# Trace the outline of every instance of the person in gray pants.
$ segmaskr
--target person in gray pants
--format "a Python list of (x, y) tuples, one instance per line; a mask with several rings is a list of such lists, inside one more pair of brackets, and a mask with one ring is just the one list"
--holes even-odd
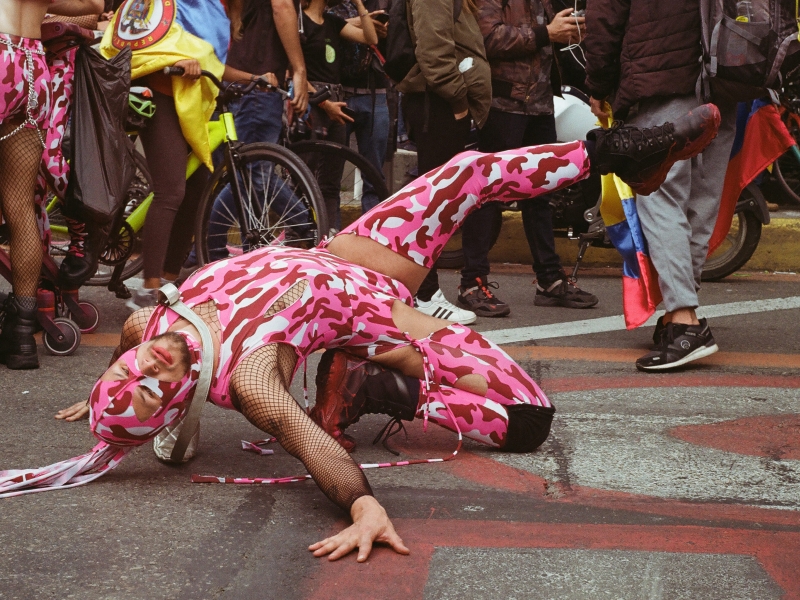
[[(599, 118), (608, 118), (603, 102), (610, 101), (614, 117), (639, 126), (664, 122), (685, 113), (700, 104), (695, 94), (695, 85), (700, 74), (701, 28), (699, 0), (674, 0), (668, 3), (655, 3), (642, 0), (594, 0), (587, 5), (586, 20), (587, 87), (591, 97), (592, 110)], [(636, 361), (637, 368), (644, 371), (669, 370), (714, 353), (718, 348), (706, 320), (697, 318), (700, 279), (718, 212), (721, 193), (735, 130), (735, 103), (715, 99), (720, 111), (721, 125), (716, 139), (696, 158), (675, 163), (661, 188), (646, 196), (637, 196), (637, 210), (652, 261), (656, 270), (666, 313), (657, 323), (652, 350)]]

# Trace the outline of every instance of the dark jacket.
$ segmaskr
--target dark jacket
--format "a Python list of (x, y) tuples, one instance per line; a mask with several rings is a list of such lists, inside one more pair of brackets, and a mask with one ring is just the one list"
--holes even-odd
[[(484, 42), (492, 73), (493, 108), (524, 112), (532, 115), (553, 114), (553, 92), (560, 94), (560, 76), (551, 45), (546, 25), (536, 23), (536, 12), (541, 12), (548, 23), (552, 21), (554, 14), (550, 0), (477, 0), (478, 22), (484, 37)], [(509, 98), (520, 102), (517, 108), (510, 108), (516, 103), (504, 101)]]
[(593, 0), (587, 2), (585, 47), (587, 74), (586, 85), (591, 96), (600, 99), (613, 95), (612, 108), (622, 116), (638, 101), (657, 96), (685, 95), (693, 93), (700, 73), (701, 31), (699, 0)]
[(417, 62), (396, 89), (404, 93), (432, 91), (448, 102), (456, 114), (468, 109), (479, 128), (486, 122), (491, 102), (490, 71), (483, 44), (483, 37), (474, 16), (464, 7), (454, 24), (454, 0), (408, 0), (409, 25), (414, 43)]

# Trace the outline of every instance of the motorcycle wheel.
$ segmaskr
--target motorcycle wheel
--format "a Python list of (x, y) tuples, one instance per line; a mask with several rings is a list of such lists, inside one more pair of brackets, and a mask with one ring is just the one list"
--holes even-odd
[(739, 270), (751, 258), (759, 243), (762, 229), (762, 224), (751, 211), (741, 211), (735, 214), (730, 231), (721, 245), (706, 261), (701, 277), (701, 281), (717, 281)]

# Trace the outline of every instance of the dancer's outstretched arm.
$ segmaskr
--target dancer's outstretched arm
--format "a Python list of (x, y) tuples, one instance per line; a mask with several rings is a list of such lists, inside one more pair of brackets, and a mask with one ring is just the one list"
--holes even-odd
[(275, 436), (280, 444), (292, 455), (301, 460), (322, 491), (336, 504), (351, 513), (353, 524), (338, 534), (310, 546), (315, 556), (329, 555), (329, 560), (336, 560), (358, 547), (358, 559), (361, 563), (368, 558), (373, 542), (387, 543), (398, 553), (407, 554), (408, 550), (394, 529), (384, 509), (372, 495), (371, 489), (362, 471), (342, 447), (311, 420), (287, 391), (297, 357), (289, 346), (273, 344), (253, 352), (236, 367), (231, 380), (231, 389), (243, 415), (258, 428)]

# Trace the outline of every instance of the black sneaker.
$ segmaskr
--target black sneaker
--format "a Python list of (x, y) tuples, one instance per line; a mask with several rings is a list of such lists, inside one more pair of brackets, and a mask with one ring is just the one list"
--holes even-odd
[(489, 288), (497, 289), (500, 286), (495, 282), (488, 283), (482, 276), (475, 279), (476, 285), (472, 287), (459, 286), (458, 302), (479, 316), (488, 317), (503, 317), (510, 314), (510, 308), (507, 304), (496, 297)]
[(687, 363), (710, 355), (718, 351), (718, 347), (708, 326), (706, 319), (700, 319), (700, 325), (689, 325), (673, 323), (668, 323), (663, 330), (660, 342), (657, 348), (637, 360), (636, 365), (637, 369), (644, 371), (662, 371), (678, 367)]
[(705, 104), (691, 111), (674, 122), (667, 122), (662, 125), (648, 128), (642, 128), (618, 122), (609, 129), (595, 129), (588, 132), (586, 138), (596, 143), (595, 167), (600, 174), (615, 173), (629, 185), (638, 195), (649, 195), (661, 186), (674, 162), (691, 158), (702, 152), (709, 143), (716, 137), (721, 120), (718, 108), (712, 104)]
[(592, 307), (598, 303), (598, 298), (594, 295), (582, 290), (562, 272), (562, 277), (551, 283), (540, 284), (537, 280), (536, 287), (536, 292), (534, 303), (537, 306), (558, 306), (570, 308), (588, 308)]
[(661, 344), (661, 340), (666, 327), (663, 320), (663, 316), (658, 318), (652, 337), (653, 343), (650, 349), (652, 351), (658, 350)]

